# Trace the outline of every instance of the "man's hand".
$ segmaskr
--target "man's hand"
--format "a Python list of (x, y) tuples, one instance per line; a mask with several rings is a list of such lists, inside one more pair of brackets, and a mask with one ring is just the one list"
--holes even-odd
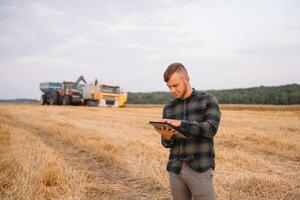
[(162, 119), (162, 121), (166, 122), (171, 125), (175, 127), (180, 127), (181, 125), (181, 120), (171, 119)]
[(174, 133), (174, 130), (169, 128), (165, 128), (164, 127), (160, 128), (155, 128), (156, 131), (162, 135), (164, 139), (168, 140), (172, 140), (171, 139)]

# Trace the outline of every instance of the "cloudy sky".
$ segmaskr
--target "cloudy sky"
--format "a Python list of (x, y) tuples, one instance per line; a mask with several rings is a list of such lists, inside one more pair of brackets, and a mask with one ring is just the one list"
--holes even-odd
[(0, 98), (39, 98), (41, 93), (39, 89), (39, 83), (45, 81), (76, 80), (80, 75), (84, 75), (88, 82), (92, 82), (95, 78), (102, 82), (122, 85), (125, 90), (134, 92), (157, 91), (168, 91), (162, 79), (162, 75), (166, 67), (173, 62), (183, 62), (190, 74), (192, 86), (200, 90), (215, 89), (241, 88), (265, 85), (279, 85), (300, 82), (300, 0), (188, 0), (155, 0), (151, 1), (141, 0), (50, 0), (46, 1), (24, 0), (0, 0)]

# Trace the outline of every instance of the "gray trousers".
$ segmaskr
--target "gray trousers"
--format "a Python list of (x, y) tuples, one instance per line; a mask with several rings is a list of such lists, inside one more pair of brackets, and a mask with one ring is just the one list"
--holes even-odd
[(193, 197), (193, 200), (213, 200), (215, 199), (215, 195), (213, 183), (213, 171), (211, 168), (208, 170), (202, 173), (200, 173), (194, 170), (188, 166), (184, 163), (180, 174), (176, 174), (172, 172), (169, 172), (169, 182), (173, 200), (191, 200)]

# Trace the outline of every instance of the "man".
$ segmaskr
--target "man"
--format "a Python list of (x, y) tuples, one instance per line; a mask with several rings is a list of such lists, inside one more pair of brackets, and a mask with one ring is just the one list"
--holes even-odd
[(215, 199), (215, 193), (212, 179), (215, 166), (214, 136), (216, 135), (220, 123), (221, 113), (216, 98), (212, 95), (205, 93), (201, 93), (196, 91), (190, 86), (188, 72), (182, 64), (178, 63), (172, 63), (166, 70), (164, 74), (164, 79), (171, 92), (175, 98), (166, 105), (163, 110), (163, 118), (162, 120), (180, 129), (188, 138), (179, 140), (172, 137), (173, 133), (171, 129), (156, 129), (162, 136), (161, 141), (163, 146), (170, 149), (169, 160), (167, 166), (167, 170), (169, 174), (169, 182), (173, 200), (185, 200), (193, 198), (195, 200), (210, 200)]

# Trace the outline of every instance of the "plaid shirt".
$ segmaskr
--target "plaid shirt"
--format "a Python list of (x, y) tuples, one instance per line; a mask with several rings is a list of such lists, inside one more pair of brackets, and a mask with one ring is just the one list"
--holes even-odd
[(201, 92), (198, 92), (193, 89), (192, 93), (186, 100), (175, 99), (164, 106), (163, 113), (163, 118), (182, 120), (180, 128), (183, 133), (189, 138), (185, 140), (177, 140), (173, 138), (169, 141), (168, 141), (161, 137), (161, 141), (163, 146), (170, 149), (169, 159), (166, 170), (179, 174), (181, 170), (184, 161), (189, 167), (190, 167), (199, 172), (203, 172), (211, 168), (215, 169), (215, 162), (214, 160), (215, 156), (214, 143), (213, 139), (217, 132), (219, 126), (221, 115), (217, 100), (213, 95)]

